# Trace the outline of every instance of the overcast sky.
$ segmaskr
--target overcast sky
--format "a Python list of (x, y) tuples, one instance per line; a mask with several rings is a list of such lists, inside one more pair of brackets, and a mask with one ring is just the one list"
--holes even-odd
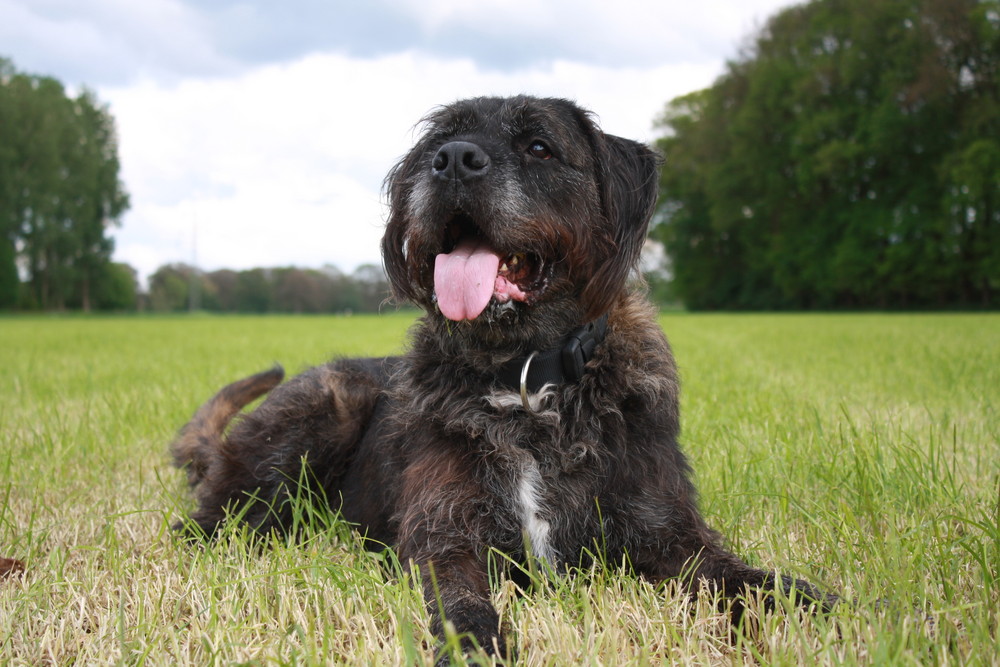
[(281, 0), (0, 0), (0, 53), (22, 71), (54, 76), (73, 89), (83, 84), (95, 90), (117, 120), (124, 180), (133, 204), (115, 233), (115, 259), (135, 266), (144, 278), (165, 262), (196, 262), (203, 269), (285, 266), (319, 267), (330, 262), (349, 272), (362, 263), (380, 263), (378, 244), (385, 216), (380, 187), (385, 174), (413, 142), (415, 123), (432, 107), (471, 95), (524, 93), (569, 98), (596, 112), (606, 132), (645, 141), (655, 138), (654, 119), (672, 97), (709, 86), (767, 17), (793, 0), (533, 0)]

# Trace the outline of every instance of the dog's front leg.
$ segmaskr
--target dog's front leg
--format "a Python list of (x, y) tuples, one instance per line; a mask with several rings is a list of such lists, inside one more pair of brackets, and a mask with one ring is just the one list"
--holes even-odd
[[(431, 623), (431, 631), (443, 642), (445, 638), (445, 624), (450, 623), (459, 637), (464, 653), (472, 653), (477, 643), (487, 655), (504, 654), (503, 642), (499, 629), (499, 617), (490, 600), (487, 572), (482, 559), (471, 553), (454, 553), (431, 556), (425, 553), (413, 559), (420, 569), (424, 595)], [(447, 665), (447, 658), (441, 661)]]
[(478, 485), (454, 458), (427, 459), (409, 468), (404, 476), (401, 504), (399, 555), (401, 561), (413, 563), (418, 566), (433, 633), (443, 641), (445, 637), (445, 622), (450, 623), (461, 637), (463, 650), (470, 653), (477, 643), (488, 655), (505, 654), (497, 613), (491, 602), (487, 564), (485, 559), (487, 527), (483, 525), (485, 513), (476, 508), (484, 507), (484, 498)]

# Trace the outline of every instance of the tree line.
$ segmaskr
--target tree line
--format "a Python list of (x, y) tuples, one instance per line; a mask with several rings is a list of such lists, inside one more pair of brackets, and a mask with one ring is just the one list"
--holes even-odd
[(672, 264), (672, 291), (691, 309), (923, 308), (1000, 307), (1000, 4), (995, 0), (815, 0), (781, 11), (770, 19), (712, 87), (670, 101), (659, 123), (667, 135), (657, 143), (665, 158), (654, 236), (664, 242)]
[(70, 97), (58, 80), (19, 73), (10, 61), (0, 57), (0, 309), (21, 308), (59, 309), (117, 307), (122, 283), (128, 280), (128, 268), (112, 263), (113, 240), (108, 235), (109, 228), (118, 223), (130, 200), (120, 179), (117, 140), (113, 116), (89, 89)]
[(276, 268), (256, 268), (238, 271), (227, 269), (204, 272), (185, 264), (169, 264), (159, 268), (150, 278), (148, 294), (141, 295), (140, 306), (159, 312), (175, 312), (191, 310), (239, 313), (324, 313), (381, 312), (389, 296), (389, 287), (382, 268), (371, 264), (362, 265), (349, 275), (330, 265), (317, 270), (292, 267)]

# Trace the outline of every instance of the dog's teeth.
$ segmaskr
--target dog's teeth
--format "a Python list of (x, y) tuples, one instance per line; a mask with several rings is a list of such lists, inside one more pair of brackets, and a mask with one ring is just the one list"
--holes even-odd
[(513, 256), (510, 261), (511, 266), (517, 266), (520, 262), (520, 260), (521, 256), (519, 254)]
[(503, 263), (501, 267), (500, 268), (500, 273), (504, 273), (508, 272), (509, 269), (507, 263)]

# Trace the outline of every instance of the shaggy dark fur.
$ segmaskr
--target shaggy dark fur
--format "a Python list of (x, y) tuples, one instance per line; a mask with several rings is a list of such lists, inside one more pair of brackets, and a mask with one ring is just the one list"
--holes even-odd
[[(289, 528), (288, 498), (303, 477), (302, 461), (327, 498), (371, 540), (395, 546), (401, 560), (418, 563), (421, 573), (434, 572), (445, 617), (489, 652), (506, 650), (489, 592), (486, 553), (495, 548), (522, 562), (531, 550), (557, 567), (580, 564), (586, 553), (601, 549), (609, 562), (626, 562), (651, 581), (684, 576), (693, 588), (702, 580), (731, 597), (748, 588), (795, 590), (801, 603), (826, 608), (836, 601), (809, 584), (749, 567), (728, 551), (700, 515), (688, 466), (678, 444), (678, 378), (671, 351), (649, 304), (626, 285), (637, 264), (657, 192), (657, 156), (644, 145), (602, 133), (587, 112), (562, 99), (474, 98), (441, 108), (427, 119), (423, 137), (386, 179), (392, 213), (382, 242), (385, 265), (396, 297), (418, 303), (427, 313), (413, 330), (411, 350), (403, 357), (337, 361), (310, 370), (282, 385), (280, 368), (229, 385), (197, 412), (173, 446), (176, 463), (187, 468), (198, 504), (192, 521), (210, 536), (232, 511), (258, 532)], [(572, 330), (605, 314), (609, 327), (580, 380), (551, 385), (531, 396), (527, 410), (515, 388), (500, 384), (501, 369), (532, 351), (558, 348)], [(481, 312), (455, 322), (441, 315), (434, 261), (464, 243), (480, 244), (502, 260), (496, 293)], [(434, 632), (444, 632), (431, 579), (423, 577)], [(273, 389), (266, 400), (223, 435), (228, 422), (247, 402)], [(512, 298), (500, 285), (514, 286)]]

